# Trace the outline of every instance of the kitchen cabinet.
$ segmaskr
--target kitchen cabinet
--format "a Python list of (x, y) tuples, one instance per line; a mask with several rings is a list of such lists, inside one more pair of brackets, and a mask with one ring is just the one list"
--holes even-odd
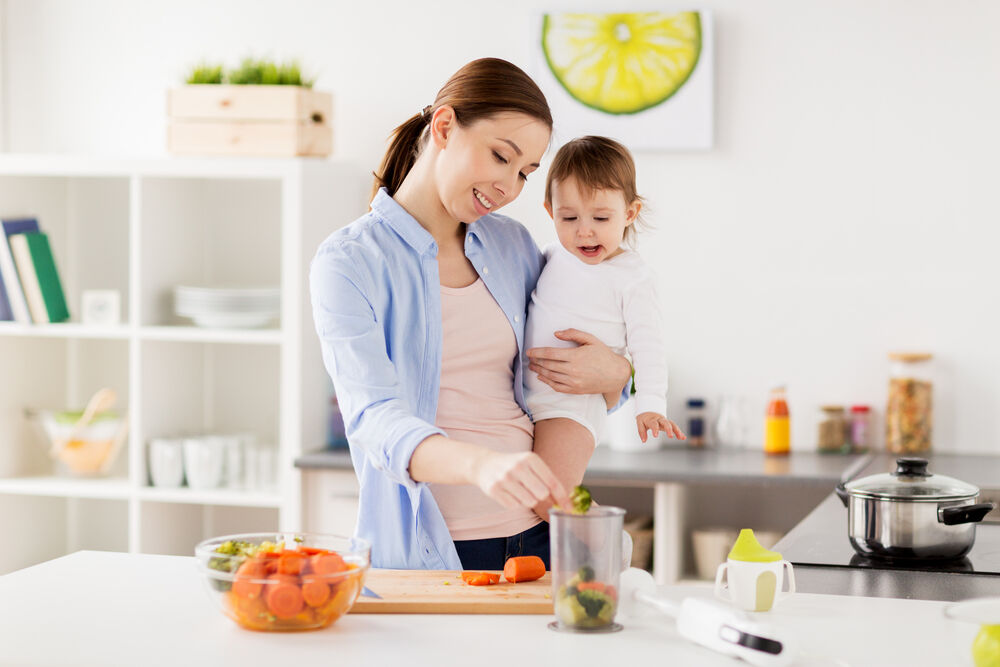
[(307, 470), (302, 471), (303, 505), (303, 525), (305, 531), (349, 536), (354, 534), (357, 519), (359, 503), (359, 483), (353, 470)]
[[(123, 159), (45, 155), (0, 155), (0, 217), (35, 216), (50, 239), (72, 318), (68, 323), (39, 325), (0, 322), (0, 525), (6, 534), (30, 526), (38, 539), (23, 541), (0, 554), (0, 574), (83, 548), (122, 550), (137, 553), (189, 554), (198, 539), (227, 531), (301, 529), (301, 478), (292, 462), (303, 450), (325, 442), (328, 387), (309, 307), (308, 264), (322, 238), (366, 211), (370, 177), (365, 170), (345, 161), (310, 159)], [(271, 454), (277, 480), (268, 488), (167, 489), (149, 486), (145, 448), (150, 438), (232, 432), (248, 433)], [(88, 479), (55, 476), (41, 437), (25, 414), (25, 409), (82, 407), (94, 391), (106, 385), (118, 391), (118, 409), (129, 416), (128, 442), (108, 477)], [(280, 316), (270, 327), (258, 329), (200, 329), (173, 314), (172, 291), (178, 285), (247, 287), (280, 286)], [(83, 290), (112, 289), (121, 293), (122, 322), (109, 326), (90, 326), (78, 321)]]

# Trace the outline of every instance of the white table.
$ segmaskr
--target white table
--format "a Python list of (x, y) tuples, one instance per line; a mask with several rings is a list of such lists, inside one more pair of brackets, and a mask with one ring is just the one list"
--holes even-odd
[[(88, 665), (142, 667), (161, 665), (372, 665), (509, 667), (531, 665), (654, 665), (735, 667), (742, 664), (682, 640), (668, 619), (652, 617), (629, 623), (623, 632), (604, 635), (558, 634), (546, 628), (549, 616), (397, 615), (349, 614), (324, 631), (283, 634), (245, 631), (223, 616), (208, 597), (193, 558), (82, 551), (0, 577), (0, 665)], [(869, 666), (955, 665), (940, 602), (798, 594), (767, 614), (768, 622), (795, 632), (808, 655), (798, 664)], [(663, 596), (711, 595), (704, 586), (660, 587)]]

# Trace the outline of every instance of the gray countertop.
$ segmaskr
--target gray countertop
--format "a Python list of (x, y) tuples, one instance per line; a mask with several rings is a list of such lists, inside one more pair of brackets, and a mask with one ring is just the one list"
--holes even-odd
[[(771, 483), (828, 486), (832, 488), (842, 479), (848, 479), (871, 460), (871, 455), (831, 455), (812, 452), (796, 452), (783, 456), (769, 456), (760, 451), (704, 449), (674, 447), (646, 452), (632, 452), (618, 451), (603, 446), (597, 448), (588, 466), (585, 481), (592, 483), (652, 484), (657, 482), (698, 483)], [(353, 469), (348, 450), (324, 450), (303, 455), (294, 462), (300, 469)]]

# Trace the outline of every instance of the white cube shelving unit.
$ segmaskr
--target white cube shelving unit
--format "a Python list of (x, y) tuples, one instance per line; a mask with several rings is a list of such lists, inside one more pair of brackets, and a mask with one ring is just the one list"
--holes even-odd
[[(327, 234), (366, 211), (370, 177), (361, 167), (344, 162), (315, 159), (118, 159), (46, 155), (0, 155), (0, 217), (34, 216), (49, 235), (73, 322), (33, 326), (0, 321), (0, 530), (17, 537), (0, 556), (0, 574), (82, 548), (148, 553), (191, 554), (195, 542), (210, 535), (255, 530), (296, 530), (302, 526), (302, 483), (292, 461), (305, 449), (319, 448), (325, 440), (328, 387), (309, 306), (308, 264), (317, 246)], [(248, 432), (275, 449), (277, 483), (273, 490), (160, 488), (149, 486), (145, 450), (149, 438), (213, 432)], [(96, 388), (112, 386), (130, 420), (128, 444), (108, 478), (83, 479), (55, 476), (40, 435), (26, 418), (24, 409), (81, 407)], [(281, 317), (271, 328), (251, 330), (203, 329), (173, 315), (172, 288), (181, 284), (249, 287), (281, 285)], [(122, 324), (95, 328), (78, 322), (82, 290), (111, 288), (122, 293)]]

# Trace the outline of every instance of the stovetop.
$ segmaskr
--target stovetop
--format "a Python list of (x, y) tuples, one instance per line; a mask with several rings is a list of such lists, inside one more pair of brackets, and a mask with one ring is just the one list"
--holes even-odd
[(1000, 524), (990, 524), (982, 523), (977, 526), (975, 542), (969, 554), (961, 560), (936, 562), (926, 561), (890, 561), (861, 557), (853, 548), (848, 538), (847, 509), (834, 497), (822, 504), (780, 542), (775, 549), (794, 565), (800, 565), (881, 570), (903, 570), (931, 572), (1000, 575)]

